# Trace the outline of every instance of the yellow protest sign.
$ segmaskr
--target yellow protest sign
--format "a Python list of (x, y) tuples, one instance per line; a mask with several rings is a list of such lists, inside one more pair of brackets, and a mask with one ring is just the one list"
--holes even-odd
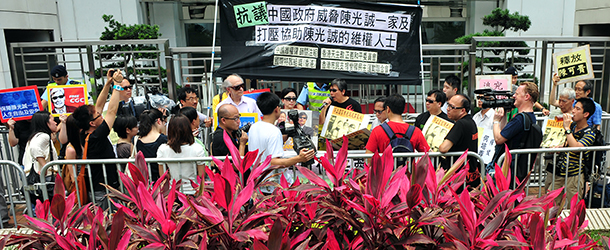
[(553, 54), (554, 68), (560, 79), (559, 84), (568, 82), (572, 82), (594, 78), (594, 73), (593, 71), (589, 44), (568, 50), (556, 53)]

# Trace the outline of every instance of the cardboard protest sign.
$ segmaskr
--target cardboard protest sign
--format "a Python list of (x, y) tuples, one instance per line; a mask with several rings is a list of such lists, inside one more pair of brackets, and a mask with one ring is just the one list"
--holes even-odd
[(439, 148), (442, 143), (454, 124), (435, 115), (431, 115), (424, 126), (423, 133), (427, 142), (431, 149), (430, 151), (439, 152)]
[(510, 75), (477, 75), (476, 78), (477, 85), (477, 89), (483, 89), (490, 88), (494, 90), (504, 91), (505, 90), (511, 90), (510, 84), (512, 83), (512, 76)]
[(585, 45), (561, 52), (553, 53), (554, 70), (558, 75), (560, 79), (559, 84), (568, 82), (572, 82), (594, 78), (590, 49), (589, 45)]
[(328, 114), (324, 123), (320, 136), (327, 139), (332, 140), (336, 139), (361, 129), (365, 129), (369, 122), (370, 116), (364, 115), (360, 113), (337, 107), (331, 105), (328, 110)]
[(221, 0), (220, 31), (223, 38), (221, 67), (214, 73), (223, 78), (236, 72), (245, 78), (302, 81), (320, 81), (327, 82), (339, 77), (350, 83), (377, 84), (421, 84), (419, 71), (421, 59), (419, 30), (423, 11), (420, 6), (412, 6), (382, 3), (347, 1), (319, 0), (293, 1), (271, 0), (265, 1)]
[(548, 117), (544, 120), (542, 129), (543, 131), (543, 137), (541, 145), (542, 148), (551, 148), (559, 146), (563, 146), (567, 138), (565, 134), (565, 130), (563, 126), (563, 117), (560, 121), (556, 119), (549, 119)]
[(486, 164), (487, 164), (493, 160), (493, 155), (494, 157), (496, 143), (493, 134), (493, 130), (491, 129), (486, 129), (482, 127), (478, 127), (478, 135), (479, 139), (478, 148), (478, 153)]
[(32, 115), (38, 111), (42, 110), (42, 105), (38, 97), (39, 95), (37, 86), (27, 86), (18, 88), (4, 89), (0, 89), (0, 110), (1, 122), (5, 123), (11, 118), (15, 120), (15, 121), (31, 119)]
[(48, 100), (48, 109), (51, 114), (56, 117), (60, 116), (62, 114), (68, 115), (72, 113), (79, 107), (83, 105), (89, 104), (86, 85), (58, 85), (54, 86), (47, 86)]

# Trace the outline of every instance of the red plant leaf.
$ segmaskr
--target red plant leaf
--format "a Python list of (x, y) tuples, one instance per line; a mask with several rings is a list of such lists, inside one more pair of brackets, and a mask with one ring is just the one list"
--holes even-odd
[(59, 194), (55, 194), (52, 200), (50, 209), (52, 214), (55, 219), (60, 220), (62, 219), (64, 214), (65, 208), (65, 199), (63, 195)]
[(45, 200), (44, 203), (37, 199), (35, 209), (37, 217), (38, 217), (44, 220), (48, 220), (48, 218), (50, 207), (50, 202), (49, 200)]
[(569, 246), (573, 244), (577, 243), (577, 241), (569, 239), (563, 238), (565, 239), (562, 239), (555, 241), (554, 249), (561, 249), (567, 246)]
[(407, 194), (406, 199), (407, 203), (409, 206), (409, 208), (413, 208), (419, 204), (423, 198), (422, 189), (421, 185), (415, 184), (413, 185), (412, 185)]
[(381, 208), (386, 208), (391, 201), (396, 195), (402, 184), (404, 179), (406, 179), (406, 174), (405, 176), (406, 167), (401, 167), (403, 168), (399, 169), (392, 179), (386, 191), (381, 194)]
[[(252, 171), (249, 177), (248, 178), (248, 182), (254, 181), (255, 179), (260, 177), (261, 173), (269, 166), (272, 158), (270, 157), (272, 156), (268, 156), (264, 161), (264, 162), (257, 166), (253, 166)], [(254, 151), (257, 155), (258, 153), (258, 149)]]
[(123, 232), (125, 221), (124, 217), (125, 213), (124, 214), (123, 208), (119, 208), (115, 214), (113, 219), (112, 222), (110, 234), (108, 240), (108, 249), (119, 249), (118, 246), (123, 236)]
[[(345, 202), (352, 208), (362, 212), (366, 214), (370, 214), (369, 213), (363, 206), (348, 199), (344, 199)], [(370, 195), (367, 196), (371, 197)], [(313, 219), (312, 217), (311, 219)]]
[(141, 238), (151, 243), (158, 243), (163, 241), (158, 237), (158, 235), (157, 234), (150, 230), (140, 226), (134, 224), (130, 224), (128, 227), (133, 231), (136, 237)]
[(66, 203), (64, 211), (62, 218), (62, 222), (63, 220), (65, 222), (72, 211), (73, 207), (74, 208), (76, 197), (76, 192), (73, 192), (66, 198), (65, 205)]
[(253, 242), (252, 249), (253, 250), (269, 250), (266, 246), (259, 241), (255, 239)]
[(274, 215), (274, 214), (269, 213), (265, 212), (261, 212), (263, 213), (260, 213), (250, 216), (240, 224), (244, 225), (250, 222), (261, 218), (268, 217)]
[(333, 148), (331, 142), (327, 139), (325, 139), (326, 147), (326, 153), (325, 157), (329, 160), (330, 163), (334, 165), (335, 160)]
[(147, 187), (149, 184), (149, 177), (148, 166), (146, 163), (145, 158), (142, 152), (140, 151), (137, 152), (135, 159), (135, 164), (138, 169), (143, 181), (146, 185)]
[(62, 177), (58, 174), (60, 173), (56, 173), (55, 180), (54, 191), (54, 195), (57, 194), (61, 195), (62, 199), (65, 198), (65, 189)]
[(216, 203), (223, 208), (228, 211), (230, 203), (231, 203), (232, 199), (232, 190), (230, 189), (230, 185), (228, 181), (222, 176), (218, 174), (214, 174), (213, 178), (212, 178), (214, 182), (214, 194), (213, 196)]
[(320, 162), (323, 167), (326, 171), (325, 171), (327, 176), (334, 185), (336, 185), (339, 178), (338, 179), (337, 174), (335, 170), (335, 166), (332, 165), (327, 158), (323, 156), (323, 157), (320, 158)]
[(312, 231), (312, 229), (308, 229), (296, 237), (292, 240), (290, 245), (290, 249), (294, 249), (295, 245), (304, 240), (308, 238)]
[(233, 221), (237, 215), (244, 204), (251, 198), (254, 191), (254, 183), (250, 182), (245, 188), (240, 191), (237, 197), (237, 198), (233, 204), (232, 207)]
[(411, 181), (412, 185), (417, 184), (421, 186), (422, 188), (425, 185), (428, 173), (428, 165), (430, 164), (430, 160), (429, 157), (421, 157), (417, 162), (413, 169), (412, 170)]
[(336, 159), (334, 163), (335, 172), (335, 176), (340, 183), (344, 178), (346, 174), (345, 171), (347, 165), (348, 145), (348, 140), (346, 136), (344, 134), (343, 138), (343, 142), (342, 146), (339, 150)]
[(544, 220), (537, 214), (532, 214), (531, 220), (529, 223), (530, 235), (530, 239), (529, 243), (532, 245), (532, 249), (535, 250), (544, 250), (545, 248), (545, 243), (546, 243), (545, 239)]
[(330, 189), (327, 183), (322, 179), (318, 176), (312, 171), (306, 168), (300, 167), (301, 166), (297, 167), (300, 173), (304, 175), (309, 181), (319, 186), (324, 187), (328, 189)]
[(310, 220), (313, 220), (315, 218), (318, 205), (318, 203), (313, 203), (309, 204), (305, 204), (304, 206)]
[(506, 210), (497, 214), (495, 218), (485, 225), (485, 227), (482, 232), (481, 232), (479, 237), (482, 239), (485, 239), (492, 235), (496, 233), (499, 233), (498, 228), (501, 226), (505, 219), (508, 211)]
[(380, 202), (378, 199), (371, 195), (366, 194), (362, 196), (371, 206), (375, 208), (379, 208)]
[(252, 238), (259, 240), (267, 241), (268, 239), (268, 234), (259, 229), (252, 229), (250, 230), (242, 231), (235, 234), (234, 234), (236, 237), (245, 239), (246, 241)]
[(236, 167), (237, 166), (242, 166), (242, 160), (239, 151), (239, 149), (235, 147), (234, 143), (233, 143), (231, 138), (225, 130), (223, 134), (223, 139), (226, 145), (230, 152), (232, 160)]
[(154, 201), (151, 195), (146, 188), (147, 187), (143, 184), (145, 183), (142, 183), (138, 184), (138, 191), (139, 197), (142, 201), (143, 206), (144, 210), (148, 212), (155, 220), (161, 224), (162, 228), (166, 228), (167, 227), (166, 223), (166, 219), (164, 215), (164, 213), (157, 205)]
[(150, 249), (151, 250), (162, 250), (166, 249), (165, 245), (157, 242), (158, 243), (153, 243), (149, 244), (142, 248), (144, 250)]
[(341, 249), (339, 244), (332, 230), (327, 230), (327, 242), (325, 246), (328, 250), (339, 250)]
[(509, 189), (510, 181), (510, 169), (508, 169), (508, 175), (504, 175), (503, 171), (497, 163), (493, 163), (495, 164), (495, 174), (496, 184), (499, 192), (504, 191)]
[(139, 183), (144, 182), (144, 178), (142, 174), (138, 168), (134, 164), (130, 163), (128, 163), (128, 168), (130, 172), (134, 185), (138, 186), (136, 185)]
[(284, 229), (283, 231), (283, 226), (280, 219), (275, 219), (273, 223), (273, 225), (269, 233), (269, 242), (268, 240), (267, 246), (269, 250), (280, 250), (282, 245), (282, 236)]
[(237, 175), (232, 165), (231, 166), (231, 161), (227, 160), (225, 160), (224, 164), (225, 164), (223, 168), (220, 170), (221, 174), (228, 182), (231, 190), (235, 190), (236, 181), (237, 179)]
[(54, 234), (55, 230), (55, 229), (48, 221), (40, 219), (41, 218), (34, 218), (27, 216), (29, 215), (24, 215), (25, 218), (28, 219), (28, 225), (33, 226), (39, 229), (34, 230), (36, 231), (41, 231), (46, 232), (50, 234)]
[[(247, 152), (245, 155), (241, 165), (238, 170), (243, 175), (249, 169), (252, 167), (257, 159), (258, 155), (256, 153), (252, 152)], [(245, 185), (245, 183), (241, 183), (244, 185)]]
[(280, 176), (280, 186), (284, 189), (285, 189), (289, 188), (289, 184), (285, 177), (284, 173), (283, 172)]
[[(213, 156), (212, 155), (212, 159), (214, 163), (220, 170), (221, 167), (222, 169), (224, 165), (224, 161), (222, 161)], [(213, 174), (210, 169), (210, 171), (206, 174), (208, 174), (208, 176), (212, 176)], [(229, 160), (228, 159), (228, 156), (225, 156), (225, 161)]]
[(475, 230), (476, 224), (476, 212), (474, 206), (474, 205), (470, 199), (470, 195), (468, 191), (464, 190), (459, 196), (458, 202), (460, 206), (460, 214), (462, 217), (464, 225), (469, 232), (474, 232)]

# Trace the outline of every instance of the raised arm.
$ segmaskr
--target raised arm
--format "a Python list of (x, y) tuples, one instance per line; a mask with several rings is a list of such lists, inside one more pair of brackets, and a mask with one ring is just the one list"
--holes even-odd
[[(108, 105), (108, 109), (106, 114), (104, 117), (104, 119), (109, 127), (112, 128), (115, 120), (120, 100), (120, 92), (125, 90), (120, 89), (122, 90), (115, 89), (113, 87), (113, 91)], [(123, 79), (123, 77), (120, 70), (117, 70), (112, 77), (116, 86), (119, 86)], [(99, 99), (98, 102), (99, 104)], [(102, 107), (103, 109), (103, 104)]]
[(552, 78), (553, 84), (550, 92), (549, 103), (549, 104), (554, 106), (559, 107), (559, 102), (556, 98), (556, 94), (557, 84), (560, 79), (559, 78), (557, 74), (558, 73), (555, 73)]

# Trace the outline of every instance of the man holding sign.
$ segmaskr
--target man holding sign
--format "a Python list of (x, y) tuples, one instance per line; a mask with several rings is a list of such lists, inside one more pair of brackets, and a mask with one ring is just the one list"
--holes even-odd
[[(581, 80), (576, 83), (574, 91), (575, 91), (575, 98), (570, 102), (574, 108), (577, 99), (584, 98), (588, 98), (592, 100), (595, 106), (595, 112), (588, 117), (587, 121), (588, 125), (593, 128), (600, 129), (601, 125), (602, 110), (601, 106), (590, 97), (593, 87), (593, 83), (588, 80)], [(553, 77), (553, 86), (550, 93), (550, 102), (551, 104), (559, 107), (562, 104), (567, 104), (562, 102), (561, 95), (559, 100), (555, 100), (556, 91), (557, 87), (560, 82), (560, 78), (556, 72)]]

